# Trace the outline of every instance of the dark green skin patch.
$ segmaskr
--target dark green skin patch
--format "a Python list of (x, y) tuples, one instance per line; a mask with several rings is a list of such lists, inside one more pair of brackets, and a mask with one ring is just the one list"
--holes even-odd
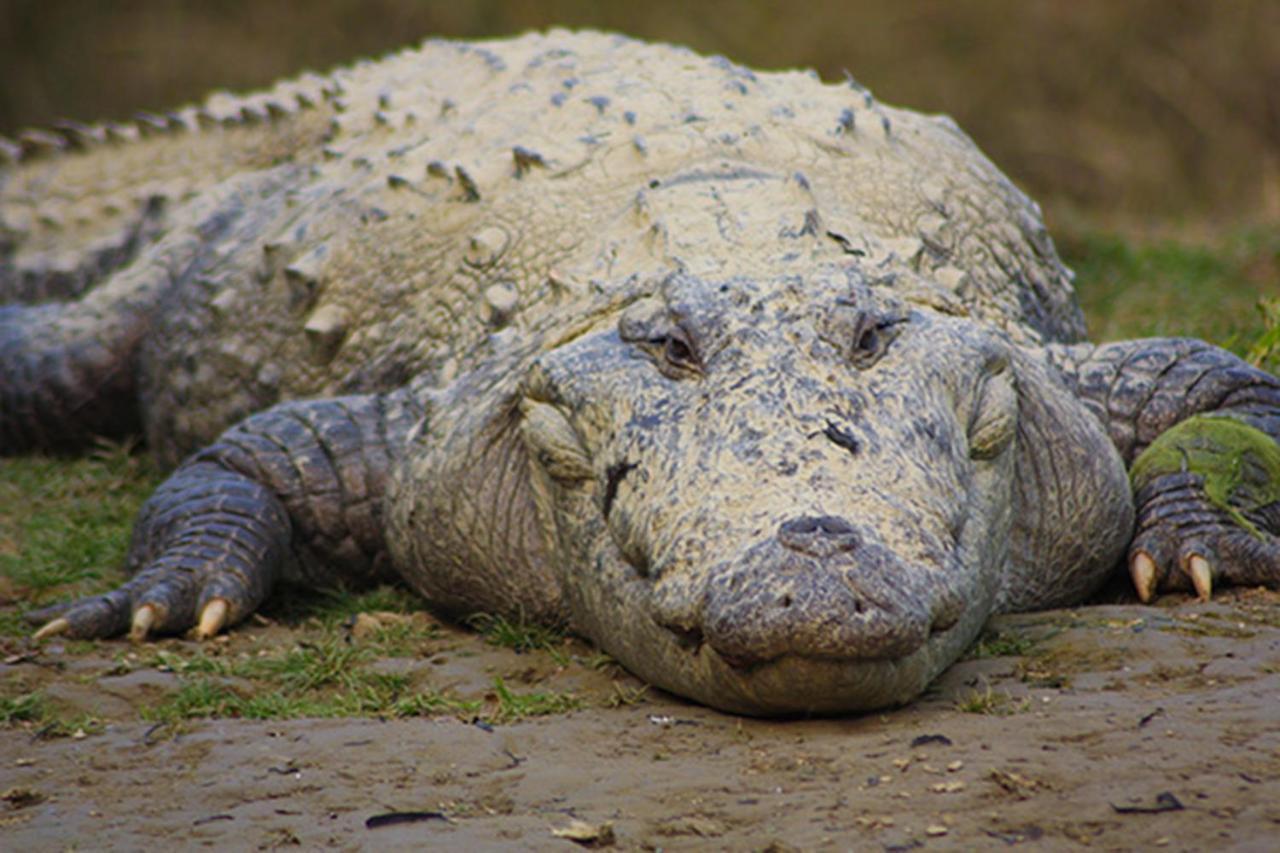
[(1212, 504), (1230, 515), (1236, 524), (1261, 540), (1265, 537), (1244, 515), (1280, 500), (1280, 444), (1265, 433), (1237, 419), (1225, 416), (1197, 415), (1183, 421), (1161, 434), (1134, 462), (1129, 473), (1135, 493), (1160, 475), (1188, 472), (1203, 476), (1205, 495)]

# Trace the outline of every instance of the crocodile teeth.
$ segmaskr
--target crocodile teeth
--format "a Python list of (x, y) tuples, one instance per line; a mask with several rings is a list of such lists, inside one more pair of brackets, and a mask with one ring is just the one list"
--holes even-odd
[(156, 609), (150, 605), (143, 605), (134, 612), (129, 636), (131, 640), (138, 642), (145, 641), (156, 621)]
[(70, 624), (68, 620), (64, 618), (57, 618), (47, 623), (34, 633), (33, 639), (40, 640), (67, 633), (70, 628)]
[(1212, 588), (1212, 576), (1209, 562), (1201, 555), (1192, 555), (1188, 562), (1188, 573), (1192, 581), (1198, 597), (1202, 601), (1210, 601)]
[(222, 598), (213, 598), (206, 605), (202, 611), (196, 633), (196, 638), (202, 640), (207, 639), (217, 634), (225, 625), (229, 608), (227, 600)]
[(1154, 596), (1156, 584), (1156, 566), (1151, 556), (1143, 551), (1138, 551), (1130, 561), (1130, 575), (1139, 599), (1144, 603), (1148, 603)]

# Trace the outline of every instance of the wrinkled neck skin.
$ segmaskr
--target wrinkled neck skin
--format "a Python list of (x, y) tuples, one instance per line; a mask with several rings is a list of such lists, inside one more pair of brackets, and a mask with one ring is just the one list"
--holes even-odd
[[(476, 372), (491, 379), (451, 392), (470, 407), (443, 398), (393, 493), (393, 515), (410, 544), (400, 562), (419, 564), (422, 591), (446, 602), (469, 577), (476, 591), (455, 600), (456, 608), (490, 607), (561, 617), (649, 683), (718, 708), (753, 715), (867, 710), (907, 702), (960, 655), (995, 610), (1052, 602), (1052, 591), (1029, 587), (1051, 557), (1034, 552), (1044, 523), (1014, 516), (1060, 498), (1042, 477), (1027, 485), (1021, 474), (1041, 469), (1040, 425), (1022, 423), (1023, 416), (1066, 418), (1087, 446), (1070, 461), (1098, 474), (1085, 485), (1121, 495), (1111, 502), (1123, 512), (1128, 489), (1101, 449), (1110, 445), (1036, 361), (984, 325), (901, 302), (847, 265), (780, 280), (706, 279), (681, 273), (634, 284), (630, 296), (517, 366)], [(479, 600), (514, 572), (527, 589), (555, 589), (554, 596)], [(462, 535), (423, 519), (460, 518), (478, 532)], [(513, 539), (522, 547), (488, 555), (474, 542)], [(1093, 557), (1099, 579), (1116, 555), (1110, 543)], [(517, 524), (516, 538), (489, 527)]]

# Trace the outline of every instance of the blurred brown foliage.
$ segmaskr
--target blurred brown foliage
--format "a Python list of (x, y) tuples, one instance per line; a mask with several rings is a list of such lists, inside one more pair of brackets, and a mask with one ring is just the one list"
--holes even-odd
[(1093, 221), (1234, 223), (1280, 220), (1280, 3), (1275, 0), (904, 0), (756, 2), (670, 0), (612, 3), (583, 0), (299, 0), (151, 0), (0, 0), (0, 132), (63, 118), (114, 118), (188, 102), (215, 88), (246, 89), (307, 68), (318, 69), (416, 42), (425, 36), (486, 37), (557, 25), (612, 29), (647, 38), (680, 42), (760, 67), (812, 66), (833, 80), (847, 68), (887, 102), (951, 114), (1005, 170), (1061, 219), (1081, 214)]

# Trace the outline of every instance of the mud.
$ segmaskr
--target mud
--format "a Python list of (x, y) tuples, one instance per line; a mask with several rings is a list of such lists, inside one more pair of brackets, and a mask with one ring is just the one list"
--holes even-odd
[[(578, 696), (583, 709), (504, 723), (485, 723), (484, 713), (393, 719), (192, 720), (173, 727), (145, 722), (139, 711), (179, 687), (183, 675), (133, 663), (146, 653), (122, 643), (29, 646), (9, 642), (0, 678), (2, 696), (38, 689), (66, 711), (91, 713), (101, 724), (58, 737), (16, 724), (0, 731), (0, 846), (13, 850), (141, 848), (155, 845), (222, 848), (533, 849), (998, 849), (1273, 849), (1280, 829), (1280, 593), (1227, 590), (1209, 605), (1169, 596), (1155, 606), (1107, 605), (997, 619), (983, 653), (955, 665), (919, 700), (899, 710), (847, 718), (770, 721), (727, 716), (648, 689), (574, 642), (554, 655), (493, 648), (471, 633), (447, 628), (442, 652), (378, 664), (481, 703), (490, 702), (494, 678)], [(282, 626), (251, 624), (224, 642), (228, 650), (296, 642)], [(170, 639), (159, 646), (179, 651), (194, 643)]]

